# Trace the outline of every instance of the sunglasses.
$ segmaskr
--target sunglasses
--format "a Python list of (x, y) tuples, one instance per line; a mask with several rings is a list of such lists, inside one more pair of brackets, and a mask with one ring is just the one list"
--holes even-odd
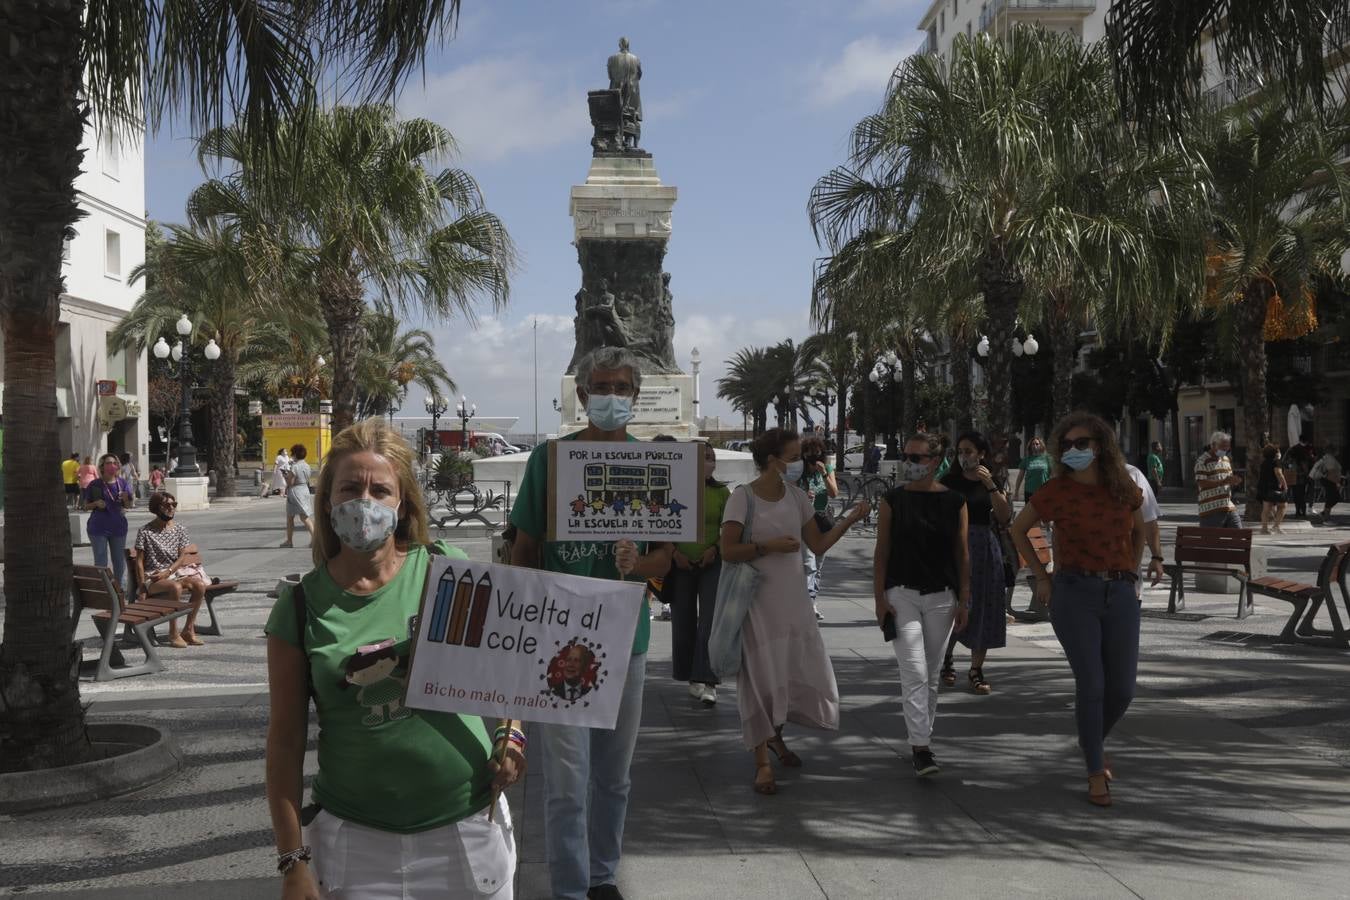
[(1063, 453), (1070, 449), (1085, 450), (1090, 449), (1093, 441), (1092, 437), (1082, 437), (1074, 440), (1064, 439), (1060, 441), (1060, 452)]
[(932, 458), (934, 454), (901, 454), (901, 459), (913, 463), (922, 463)]

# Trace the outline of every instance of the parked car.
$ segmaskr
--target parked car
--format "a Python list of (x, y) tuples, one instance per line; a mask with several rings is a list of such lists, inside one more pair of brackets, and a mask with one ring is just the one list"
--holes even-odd
[(845, 471), (861, 471), (864, 463), (865, 446), (860, 444), (845, 449), (844, 465)]

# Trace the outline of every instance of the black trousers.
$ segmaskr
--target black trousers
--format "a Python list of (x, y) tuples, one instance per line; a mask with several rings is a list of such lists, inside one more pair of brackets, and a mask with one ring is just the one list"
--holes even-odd
[(1292, 498), (1295, 506), (1295, 516), (1305, 516), (1307, 511), (1307, 505), (1306, 501), (1308, 484), (1306, 480), (1302, 480), (1291, 487)]
[(671, 607), (672, 659), (673, 678), (677, 681), (716, 684), (717, 680), (710, 667), (708, 652), (708, 641), (714, 614), (721, 563), (719, 559), (706, 568), (696, 567), (687, 571), (673, 566), (664, 583), (663, 598)]

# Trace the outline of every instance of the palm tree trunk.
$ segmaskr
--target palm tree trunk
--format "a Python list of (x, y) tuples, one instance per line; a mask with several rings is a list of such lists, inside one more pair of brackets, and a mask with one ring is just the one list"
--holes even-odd
[(1247, 500), (1244, 518), (1250, 523), (1260, 518), (1261, 505), (1257, 492), (1261, 461), (1261, 440), (1269, 431), (1269, 407), (1266, 380), (1268, 367), (1263, 332), (1271, 286), (1265, 280), (1253, 280), (1244, 291), (1243, 298), (1235, 310), (1238, 365), (1244, 415), (1244, 438), (1246, 457), (1245, 492)]
[(1072, 410), (1072, 382), (1076, 360), (1078, 329), (1068, 316), (1052, 316), (1049, 326), (1052, 349), (1053, 377), (1052, 386), (1052, 420), (1057, 423)]
[(0, 771), (31, 770), (83, 762), (91, 754), (78, 687), (80, 652), (72, 640), (75, 622), (71, 607), (72, 559), (68, 517), (58, 471), (63, 453), (59, 443), (56, 398), (56, 339), (58, 330), (62, 241), (80, 215), (73, 184), (81, 166), (83, 123), (79, 101), (84, 3), (53, 4), (44, 0), (19, 0), (8, 5), (8, 54), (0, 90), (0, 200), (0, 298), (0, 326), (4, 341), (4, 499), (12, 524), (4, 530), (4, 589), (6, 612), (0, 654)]
[(836, 425), (836, 458), (835, 465), (837, 471), (844, 472), (845, 464), (847, 429), (847, 388), (841, 377), (839, 383)]
[(1182, 468), (1180, 421), (1178, 400), (1179, 384), (1173, 390), (1172, 408), (1170, 413), (1172, 438), (1171, 445), (1167, 450), (1168, 454), (1167, 470), (1164, 477), (1164, 484), (1170, 486), (1184, 486), (1184, 472)]
[(972, 420), (973, 400), (969, 348), (964, 333), (959, 329), (953, 331), (949, 337), (951, 373), (954, 406), (957, 412), (952, 421), (953, 433), (958, 434), (972, 430)]
[(361, 339), (361, 321), (365, 308), (359, 279), (349, 275), (338, 289), (329, 292), (320, 291), (320, 303), (329, 336), (332, 358), (332, 395), (333, 411), (331, 427), (335, 435), (354, 421), (357, 396), (357, 360)]
[(216, 497), (233, 497), (237, 495), (237, 486), (235, 474), (236, 409), (234, 396), (236, 363), (231, 353), (225, 352), (213, 366), (214, 385), (211, 397), (212, 465), (216, 473)]
[(992, 434), (1010, 434), (1012, 417), (1011, 402), (1012, 342), (1018, 311), (1025, 287), (1024, 281), (1006, 260), (1001, 245), (994, 244), (979, 262), (979, 279), (984, 297), (984, 305), (990, 349), (985, 365), (988, 404), (987, 417), (987, 431)]

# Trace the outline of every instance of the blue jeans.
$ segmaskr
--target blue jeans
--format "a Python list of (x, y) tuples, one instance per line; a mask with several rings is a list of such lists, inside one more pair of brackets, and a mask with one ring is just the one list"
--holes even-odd
[(1054, 577), (1050, 613), (1053, 629), (1070, 663), (1076, 682), (1075, 714), (1079, 744), (1083, 751), (1089, 775), (1104, 770), (1104, 739), (1123, 716), (1134, 695), (1139, 649), (1140, 607), (1133, 582), (1126, 580), (1106, 581), (1096, 577), (1057, 572)]
[(802, 549), (809, 597), (814, 606), (819, 591), (821, 572), (823, 568), (824, 554), (817, 556), (803, 542)]
[(1241, 517), (1235, 508), (1199, 515), (1199, 526), (1209, 528), (1222, 528), (1239, 529), (1243, 527)]
[(583, 900), (590, 887), (615, 883), (631, 782), (629, 772), (640, 725), (646, 660), (646, 653), (631, 657), (615, 729), (609, 730), (547, 724), (531, 725), (531, 738), (538, 742), (543, 752), (542, 767), (545, 789), (545, 842), (554, 900)]
[(126, 547), (126, 535), (109, 535), (89, 534), (94, 556), (94, 565), (106, 568), (109, 564), (109, 556), (110, 550), (112, 555), (111, 564), (114, 575), (114, 582), (125, 591)]

